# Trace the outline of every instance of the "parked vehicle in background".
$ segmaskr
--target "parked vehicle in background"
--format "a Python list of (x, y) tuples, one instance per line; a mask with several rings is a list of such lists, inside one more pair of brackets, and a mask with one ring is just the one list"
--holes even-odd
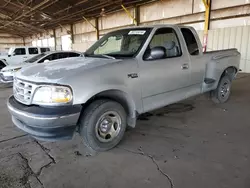
[(0, 72), (0, 79), (2, 83), (12, 83), (13, 81), (13, 79), (14, 73), (24, 67), (40, 63), (49, 62), (55, 60), (66, 58), (74, 57), (78, 57), (82, 55), (82, 53), (81, 52), (69, 51), (57, 51), (51, 52), (47, 51), (49, 52), (44, 52), (33, 57), (23, 62), (24, 63), (9, 65), (5, 66)]
[(8, 65), (6, 61), (4, 60), (0, 60), (0, 72), (1, 70), (2, 69)]
[(231, 84), (239, 70), (240, 54), (236, 49), (209, 52), (203, 54), (201, 43), (195, 30), (191, 27), (171, 25), (134, 27), (111, 32), (104, 36), (85, 52), (85, 57), (59, 60), (55, 62), (28, 67), (17, 72), (14, 81), (13, 91), (14, 95), (9, 98), (7, 103), (14, 125), (38, 139), (46, 140), (65, 139), (71, 138), (75, 130), (79, 132), (87, 146), (98, 151), (104, 151), (115, 147), (123, 137), (127, 126), (135, 127), (138, 115), (185, 99), (206, 92), (211, 92), (211, 96), (214, 102), (223, 103), (228, 100), (231, 92)]
[(3, 60), (5, 60), (9, 65), (11, 64), (15, 64), (20, 63), (38, 54), (44, 53), (45, 52), (50, 51), (50, 48), (46, 47), (32, 47), (25, 46), (21, 47), (13, 47), (9, 49), (8, 55), (6, 55), (0, 56), (0, 61)]

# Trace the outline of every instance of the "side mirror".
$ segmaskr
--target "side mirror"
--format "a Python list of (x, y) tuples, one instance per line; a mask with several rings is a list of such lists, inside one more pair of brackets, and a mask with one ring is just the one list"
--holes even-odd
[(16, 55), (14, 51), (12, 55), (15, 56)]
[(45, 63), (49, 62), (49, 60), (47, 59), (45, 59), (44, 62)]
[(165, 57), (166, 57), (166, 49), (164, 47), (160, 46), (155, 46), (157, 47), (152, 48), (149, 53), (149, 56), (145, 59), (150, 60), (154, 60), (161, 59)]

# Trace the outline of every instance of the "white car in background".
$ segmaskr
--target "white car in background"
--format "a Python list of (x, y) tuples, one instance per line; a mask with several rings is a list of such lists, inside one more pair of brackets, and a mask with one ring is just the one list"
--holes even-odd
[(19, 64), (9, 65), (8, 65), (1, 70), (0, 73), (0, 78), (1, 82), (6, 84), (14, 82), (13, 81), (13, 77), (15, 72), (25, 67), (40, 63), (49, 62), (54, 60), (66, 58), (77, 57), (81, 56), (82, 54), (81, 52), (69, 51), (56, 51), (54, 52), (47, 52), (39, 54)]
[(1, 55), (0, 57), (0, 61), (4, 60), (5, 61), (10, 65), (19, 63), (24, 61), (32, 57), (45, 52), (50, 51), (51, 51), (50, 48), (46, 47), (35, 47), (23, 46), (21, 47), (14, 47), (10, 48), (7, 55)]

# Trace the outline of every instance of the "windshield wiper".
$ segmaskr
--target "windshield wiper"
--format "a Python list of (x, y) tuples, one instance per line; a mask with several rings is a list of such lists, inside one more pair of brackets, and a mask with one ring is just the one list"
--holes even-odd
[(109, 55), (103, 54), (98, 54), (100, 55), (107, 58), (112, 59), (117, 59), (114, 57)]
[(117, 59), (114, 57), (109, 55), (103, 54), (84, 54), (85, 57), (102, 57), (110, 59)]

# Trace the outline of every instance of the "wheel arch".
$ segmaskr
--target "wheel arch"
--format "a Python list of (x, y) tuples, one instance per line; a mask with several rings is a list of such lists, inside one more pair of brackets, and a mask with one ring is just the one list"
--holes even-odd
[(220, 79), (224, 76), (226, 75), (230, 75), (229, 76), (232, 82), (233, 78), (234, 80), (236, 75), (238, 71), (238, 69), (236, 67), (232, 66), (228, 67), (222, 72)]
[(135, 104), (133, 100), (128, 93), (125, 92), (117, 89), (110, 89), (108, 90), (102, 91), (98, 93), (97, 93), (89, 99), (88, 99), (84, 105), (84, 109), (91, 103), (96, 100), (101, 99), (109, 99), (117, 102), (121, 104), (124, 108), (127, 113), (127, 122), (128, 126), (133, 127), (135, 127), (136, 123), (136, 119), (137, 115), (136, 108)]

